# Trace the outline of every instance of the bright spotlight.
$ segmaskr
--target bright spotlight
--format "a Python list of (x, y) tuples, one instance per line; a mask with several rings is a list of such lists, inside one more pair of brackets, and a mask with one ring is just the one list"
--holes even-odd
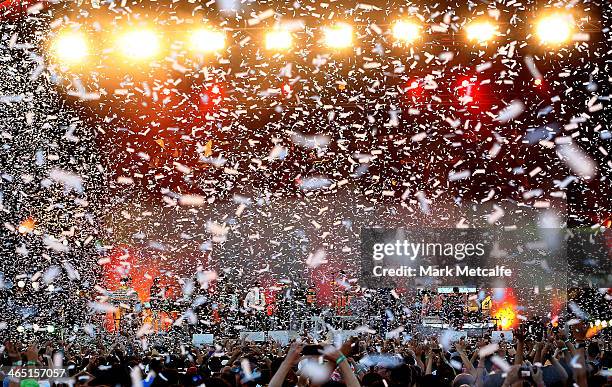
[(292, 45), (292, 37), (290, 32), (285, 30), (275, 30), (267, 33), (265, 37), (265, 45), (266, 49), (271, 50), (284, 50), (289, 49)]
[(72, 65), (81, 63), (85, 60), (89, 53), (88, 43), (83, 34), (75, 32), (60, 34), (53, 43), (51, 48), (54, 57), (61, 63), (67, 65)]
[(207, 53), (219, 51), (225, 48), (225, 34), (222, 32), (209, 29), (199, 29), (192, 32), (189, 41), (189, 45), (191, 50), (196, 52)]
[(466, 27), (467, 39), (473, 41), (480, 43), (485, 43), (490, 41), (494, 39), (498, 33), (497, 26), (487, 21), (481, 21), (479, 22), (474, 22), (470, 24)]
[(133, 60), (143, 60), (150, 59), (158, 55), (160, 48), (159, 36), (153, 31), (146, 29), (140, 29), (138, 30), (134, 30), (127, 32), (120, 36), (118, 44), (122, 55)]
[(346, 48), (352, 46), (353, 36), (353, 30), (351, 26), (343, 23), (340, 23), (333, 26), (328, 27), (324, 30), (325, 36), (325, 43), (328, 47), (333, 48)]
[(546, 16), (539, 20), (536, 27), (536, 33), (541, 43), (552, 45), (558, 45), (566, 42), (570, 40), (574, 29), (574, 21), (572, 15), (568, 13), (555, 13)]
[(392, 28), (392, 32), (393, 36), (396, 40), (404, 42), (409, 43), (413, 42), (419, 38), (420, 34), (420, 26), (416, 23), (405, 21), (397, 21)]

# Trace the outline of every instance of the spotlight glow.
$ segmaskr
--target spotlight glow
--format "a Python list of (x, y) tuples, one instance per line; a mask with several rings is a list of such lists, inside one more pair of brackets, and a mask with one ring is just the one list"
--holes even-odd
[(574, 20), (571, 14), (567, 13), (555, 13), (546, 16), (539, 20), (536, 27), (536, 34), (542, 44), (553, 45), (559, 45), (567, 42), (571, 39), (574, 28)]
[(481, 21), (477, 22), (473, 22), (466, 26), (466, 32), (468, 41), (474, 41), (480, 43), (485, 43), (490, 41), (494, 39), (498, 33), (497, 26), (487, 21)]
[(351, 26), (343, 23), (340, 23), (333, 26), (325, 28), (324, 33), (324, 40), (326, 45), (330, 48), (338, 48), (336, 49), (346, 48), (351, 46), (353, 41), (353, 30)]
[(407, 21), (397, 21), (392, 28), (392, 33), (394, 38), (399, 41), (407, 43), (411, 43), (418, 39), (420, 35), (420, 26), (415, 23)]
[(75, 32), (60, 34), (53, 43), (51, 49), (53, 55), (61, 64), (68, 65), (72, 65), (84, 62), (89, 54), (89, 49), (87, 41), (82, 33)]
[(286, 50), (292, 47), (292, 36), (290, 32), (285, 30), (274, 30), (267, 33), (265, 37), (265, 45), (266, 49), (271, 50)]
[(160, 53), (160, 43), (158, 35), (154, 31), (146, 29), (140, 29), (127, 32), (120, 36), (118, 43), (118, 47), (122, 55), (129, 59), (140, 61), (154, 58)]
[(196, 52), (207, 53), (219, 51), (225, 48), (225, 34), (222, 32), (204, 28), (193, 31), (189, 39), (189, 46), (192, 51)]
[(36, 225), (34, 220), (32, 217), (28, 217), (18, 225), (18, 232), (22, 234), (28, 234), (34, 231), (35, 225)]

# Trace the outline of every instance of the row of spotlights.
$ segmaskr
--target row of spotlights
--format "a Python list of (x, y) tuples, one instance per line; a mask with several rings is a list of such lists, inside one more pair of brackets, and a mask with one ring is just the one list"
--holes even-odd
[[(146, 60), (154, 58), (159, 54), (161, 47), (159, 36), (156, 32), (150, 29), (135, 29), (120, 35), (116, 42), (116, 46), (124, 57), (134, 60)], [(536, 34), (542, 44), (547, 45), (560, 45), (570, 40), (574, 29), (574, 19), (570, 13), (553, 13), (541, 18), (536, 25)], [(52, 50), (56, 59), (65, 65), (83, 63), (91, 52), (85, 35), (78, 32), (68, 32), (59, 35), (52, 45)], [(226, 45), (224, 32), (202, 28), (192, 32), (189, 38), (188, 47), (191, 51), (199, 53), (209, 53), (223, 50)], [(351, 24), (339, 23), (332, 26), (324, 28), (324, 42), (327, 47), (335, 49), (344, 49), (352, 46), (354, 33)], [(499, 34), (498, 26), (491, 20), (482, 20), (470, 23), (465, 28), (466, 36), (469, 41), (484, 44), (494, 40)], [(415, 43), (421, 36), (421, 25), (411, 21), (401, 20), (394, 23), (391, 29), (392, 35), (396, 41), (406, 44)], [(293, 38), (290, 31), (278, 28), (268, 32), (265, 36), (265, 48), (272, 51), (287, 51), (293, 46)]]
[(612, 319), (608, 320), (610, 321), (602, 320), (598, 320), (595, 320), (595, 322), (591, 322), (590, 325), (591, 327), (604, 328), (608, 327), (612, 327)]
[[(51, 333), (55, 332), (55, 327), (52, 325), (44, 326), (42, 327), (37, 324), (33, 324), (31, 327), (34, 332), (43, 331), (48, 331), (46, 332)], [(16, 328), (19, 333), (22, 333), (26, 331), (26, 327), (20, 325)]]

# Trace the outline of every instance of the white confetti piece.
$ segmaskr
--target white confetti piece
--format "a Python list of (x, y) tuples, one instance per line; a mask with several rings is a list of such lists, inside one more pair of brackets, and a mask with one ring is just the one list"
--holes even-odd
[(557, 146), (557, 152), (561, 160), (565, 162), (572, 172), (581, 177), (588, 180), (593, 178), (597, 171), (597, 166), (593, 159), (589, 156), (578, 146), (573, 143), (568, 144), (561, 144)]
[(523, 102), (518, 100), (513, 100), (510, 104), (500, 111), (497, 117), (496, 116), (496, 121), (503, 123), (509, 122), (519, 117), (524, 111), (526, 107)]

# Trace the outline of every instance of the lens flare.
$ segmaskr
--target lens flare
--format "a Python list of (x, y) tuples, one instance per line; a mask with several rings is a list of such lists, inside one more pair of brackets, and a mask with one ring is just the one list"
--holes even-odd
[(285, 30), (274, 30), (268, 32), (265, 37), (265, 45), (266, 49), (271, 50), (286, 50), (292, 47), (292, 37), (290, 32)]
[(119, 50), (123, 56), (129, 59), (140, 61), (154, 58), (160, 53), (160, 43), (158, 35), (154, 31), (146, 29), (140, 29), (127, 32), (120, 36), (118, 43)]
[(555, 13), (545, 16), (539, 20), (536, 27), (536, 34), (542, 44), (549, 45), (560, 45), (567, 42), (571, 39), (574, 29), (574, 20), (572, 15), (568, 13)]
[(225, 48), (225, 35), (223, 32), (202, 28), (192, 32), (189, 41), (189, 47), (193, 52), (207, 53), (219, 51)]
[(353, 41), (353, 30), (351, 26), (343, 23), (340, 23), (333, 26), (325, 28), (324, 33), (324, 40), (326, 45), (330, 48), (338, 48), (336, 49), (346, 48), (351, 46)]
[(89, 49), (87, 40), (82, 33), (75, 32), (60, 34), (53, 43), (51, 48), (54, 57), (61, 63), (67, 65), (72, 65), (82, 63), (84, 62), (89, 54)]
[(467, 40), (481, 43), (485, 43), (491, 41), (495, 38), (498, 33), (497, 26), (490, 22), (486, 21), (482, 21), (478, 22), (473, 22), (466, 27)]
[(407, 21), (397, 21), (392, 28), (392, 33), (394, 38), (398, 41), (407, 43), (411, 43), (415, 41), (419, 38), (420, 34), (420, 26), (415, 23)]

